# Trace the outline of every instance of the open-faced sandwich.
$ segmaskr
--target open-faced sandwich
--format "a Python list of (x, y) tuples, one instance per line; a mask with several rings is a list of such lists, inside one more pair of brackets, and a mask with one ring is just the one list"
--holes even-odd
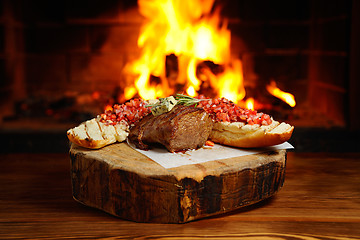
[(270, 146), (280, 144), (289, 140), (292, 134), (294, 127), (284, 122), (281, 123), (275, 120), (267, 114), (248, 109), (243, 109), (231, 101), (224, 98), (219, 98), (215, 99), (210, 99), (199, 102), (198, 107), (202, 108), (212, 116), (214, 123), (212, 131), (209, 137), (214, 142), (226, 145), (243, 148), (254, 148)]
[(175, 98), (171, 96), (150, 101), (139, 99), (133, 99), (121, 105), (115, 104), (112, 110), (108, 110), (94, 119), (87, 121), (72, 129), (68, 130), (67, 135), (70, 141), (85, 148), (97, 149), (116, 142), (121, 142), (127, 139), (141, 149), (147, 149), (152, 143), (159, 143), (163, 145), (171, 152), (198, 148), (204, 145), (207, 139), (220, 144), (243, 148), (251, 148), (264, 147), (283, 143), (290, 139), (294, 127), (286, 123), (276, 121), (267, 114), (247, 109), (243, 109), (231, 101), (223, 98), (208, 99), (202, 96), (194, 98), (178, 93)]

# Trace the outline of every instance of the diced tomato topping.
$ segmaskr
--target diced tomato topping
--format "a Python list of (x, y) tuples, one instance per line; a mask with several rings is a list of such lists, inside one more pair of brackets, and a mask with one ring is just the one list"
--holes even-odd
[(231, 101), (225, 98), (218, 98), (206, 100), (206, 96), (201, 95), (197, 98), (202, 99), (197, 106), (204, 109), (208, 113), (209, 113), (213, 120), (217, 122), (243, 122), (251, 125), (256, 124), (263, 125), (267, 125), (271, 124), (272, 120), (270, 116), (266, 114), (262, 113), (258, 113), (257, 111), (248, 109), (244, 109), (237, 105)]
[(206, 146), (214, 146), (215, 144), (215, 143), (209, 140), (208, 139), (205, 143)]
[[(269, 125), (273, 122), (269, 115), (262, 113), (258, 113), (256, 110), (244, 109), (226, 98), (221, 98), (207, 99), (205, 96), (201, 95), (197, 97), (202, 100), (197, 105), (197, 107), (203, 108), (211, 117), (215, 122), (243, 122), (251, 125), (255, 124), (264, 125)], [(145, 107), (146, 101), (137, 97), (123, 104), (115, 104), (112, 108), (108, 108), (105, 112), (100, 115), (100, 121), (114, 125), (119, 122), (124, 121), (129, 125), (133, 125), (138, 121), (151, 112), (151, 107)]]
[(100, 121), (110, 124), (114, 125), (119, 122), (124, 121), (129, 125), (133, 125), (134, 124), (142, 118), (147, 115), (151, 112), (151, 108), (147, 107), (145, 107), (146, 103), (145, 100), (139, 99), (133, 99), (121, 105), (117, 104), (114, 104), (113, 108), (111, 110), (107, 110), (102, 114), (100, 116)]

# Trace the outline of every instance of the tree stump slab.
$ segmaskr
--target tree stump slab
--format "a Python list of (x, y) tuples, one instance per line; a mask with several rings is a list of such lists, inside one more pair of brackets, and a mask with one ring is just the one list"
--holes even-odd
[(125, 143), (110, 145), (98, 150), (90, 150), (72, 144), (70, 148), (72, 190), (74, 199), (83, 204), (92, 207), (97, 208), (120, 218), (137, 222), (168, 223), (183, 223), (206, 217), (229, 212), (258, 202), (274, 195), (283, 185), (285, 176), (286, 158), (286, 150), (279, 150), (233, 158), (211, 161), (200, 164), (189, 165), (168, 169), (161, 166), (149, 158), (133, 149)]

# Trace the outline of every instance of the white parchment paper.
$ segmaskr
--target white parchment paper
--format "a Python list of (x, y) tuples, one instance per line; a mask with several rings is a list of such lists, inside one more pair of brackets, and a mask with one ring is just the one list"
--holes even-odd
[(290, 143), (286, 142), (282, 144), (276, 145), (270, 147), (253, 149), (243, 149), (230, 147), (216, 144), (212, 147), (205, 147), (195, 150), (189, 150), (183, 153), (171, 153), (165, 148), (153, 148), (150, 150), (141, 150), (136, 148), (128, 142), (128, 144), (132, 147), (137, 151), (150, 158), (165, 168), (172, 168), (181, 166), (185, 165), (203, 163), (205, 162), (223, 159), (248, 155), (255, 154), (268, 151), (286, 149), (292, 149), (294, 148)]

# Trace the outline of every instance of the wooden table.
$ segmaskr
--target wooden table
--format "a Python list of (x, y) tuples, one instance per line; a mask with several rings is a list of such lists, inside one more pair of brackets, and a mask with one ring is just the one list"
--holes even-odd
[(59, 239), (98, 238), (139, 238), (186, 239), (190, 237), (194, 239), (201, 239), (207, 237), (213, 239), (256, 239), (263, 237), (282, 239), (343, 239), (360, 238), (360, 153), (299, 153), (289, 152), (288, 157), (286, 174), (284, 187), (273, 197), (257, 204), (236, 211), (232, 213), (183, 224), (161, 224), (139, 223), (122, 220), (98, 210), (81, 205), (72, 199), (69, 168), (70, 162), (68, 154), (0, 154), (0, 239), (33, 238)]

